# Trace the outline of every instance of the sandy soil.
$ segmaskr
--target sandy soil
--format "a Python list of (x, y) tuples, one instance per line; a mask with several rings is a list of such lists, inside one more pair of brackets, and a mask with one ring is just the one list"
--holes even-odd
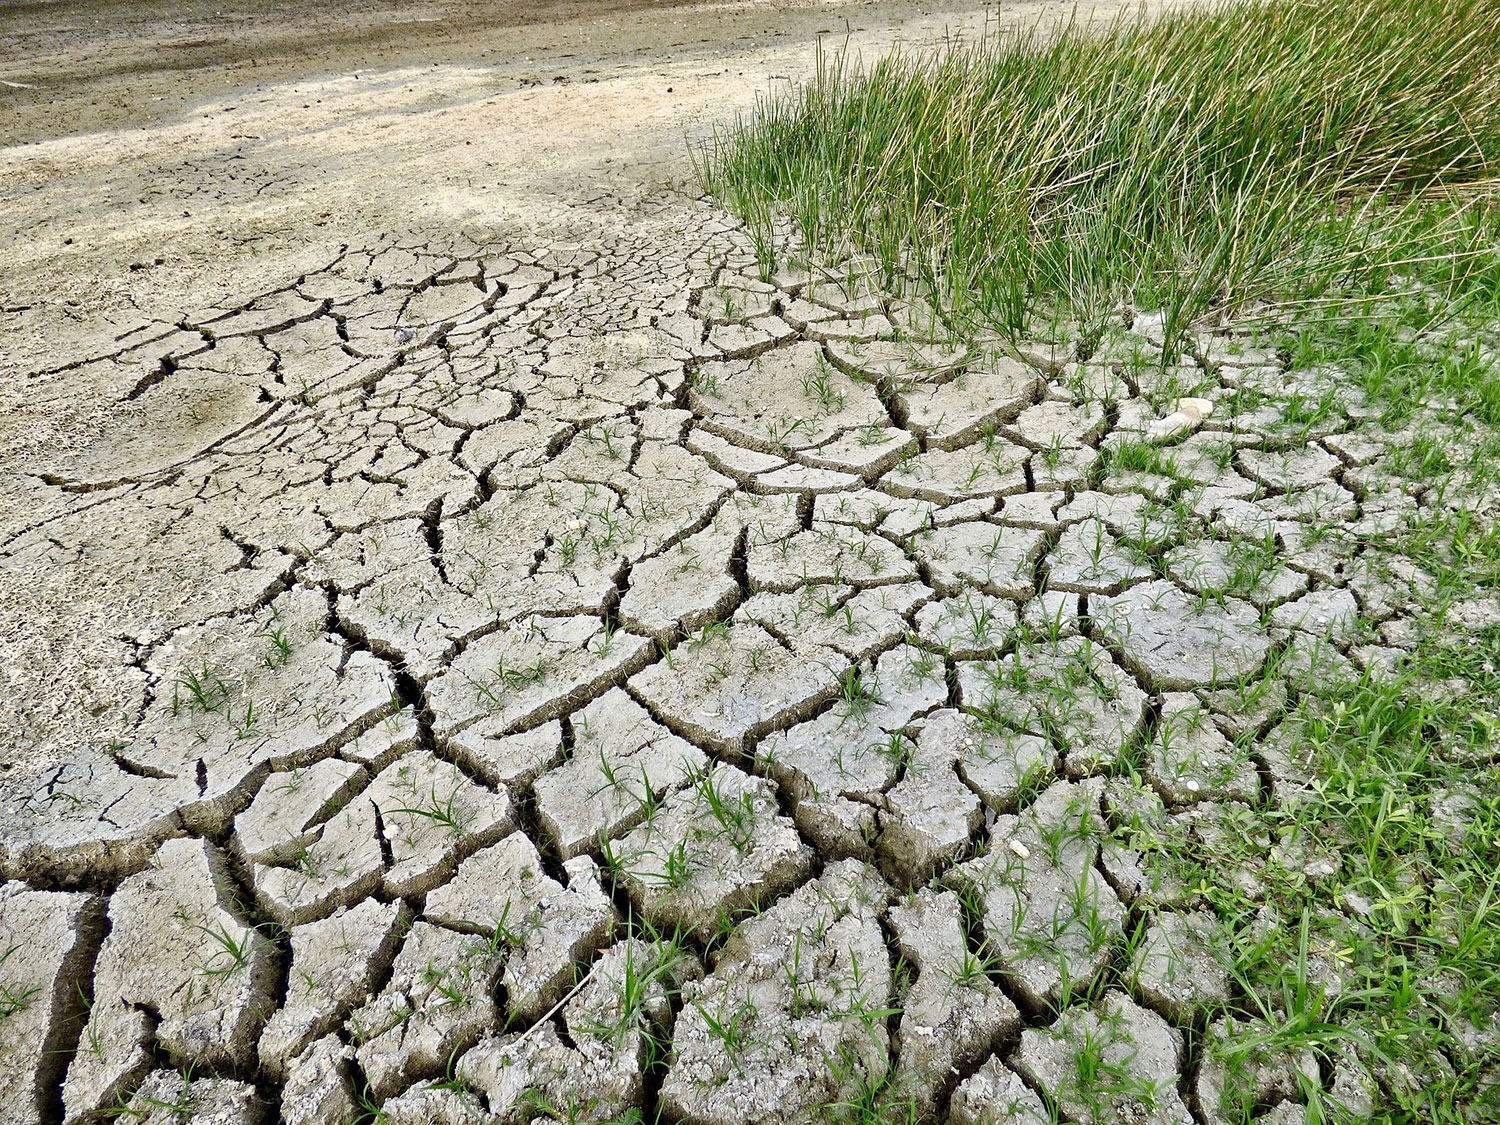
[(809, 75), (819, 43), (870, 51), (976, 33), (997, 20), (1029, 21), (1061, 14), (1068, 6), (1050, 2), (981, 7), (962, 0), (690, 4), (377, 2), (322, 7), (277, 0), (235, 4), (0, 3), (0, 237), (8, 248), (0, 263), (0, 466), (24, 470), (29, 451), (86, 440), (113, 405), (73, 379), (38, 382), (26, 374), (65, 367), (158, 320), (173, 322), (191, 308), (233, 303), (324, 261), (340, 246), (373, 233), (428, 231), (510, 241), (529, 229), (550, 231), (605, 191), (691, 181), (688, 144), (753, 104), (755, 94)]
[[(1342, 546), (1383, 534), (1416, 511), (1363, 408), (1314, 432), (1302, 417), (1309, 384), (1246, 340), (1189, 379), (1225, 404), (1208, 432), (1182, 436), (1169, 523), (1146, 500), (1167, 488), (1157, 473), (1103, 479), (1121, 446), (1157, 432), (1180, 369), (1124, 371), (1161, 344), (1161, 318), (1144, 315), (1088, 365), (922, 345), (922, 311), (865, 283), (780, 269), (766, 285), (748, 236), (694, 193), (691, 149), (765, 92), (810, 75), (821, 43), (869, 53), (1065, 14), (1059, 3), (978, 7), (967, 0), (611, 6), (375, 2), (309, 12), (285, 0), (239, 6), (0, 4), (0, 567), (0, 950), (21, 951), (0, 982), (17, 1019), (0, 1021), (0, 1056), (32, 1078), (0, 1086), (0, 1120), (80, 1121), (191, 1096), (203, 1120), (349, 1121), (364, 1090), (390, 1122), (470, 1121), (472, 1103), (428, 1085), (445, 1072), (483, 1093), (494, 1120), (517, 1120), (521, 1088), (688, 1121), (793, 1120), (883, 1078), (954, 1125), (1011, 1102), (1083, 1120), (1097, 1092), (1070, 1078), (1083, 1049), (1106, 1052), (1111, 1118), (1211, 1122), (1218, 1095), (1202, 1029), (1230, 991), (1213, 918), (1137, 854), (1136, 832), (1240, 835), (1251, 802), (1285, 825), (1310, 780), (1288, 746), (1281, 701), (1311, 682), (1400, 659), (1357, 621), (1378, 605), (1398, 645), (1417, 595)], [(710, 971), (666, 1008), (672, 1047), (651, 1065), (621, 999), (635, 965), (614, 912), (627, 899), (631, 915), (684, 938)], [(1244, 854), (1287, 881), (1338, 868), (1329, 857), (1247, 835)], [(1362, 1070), (1314, 1062), (1270, 1079), (1287, 1106), (1311, 1082), (1368, 1097)], [(1283, 548), (1242, 599), (1239, 546), (1271, 527)], [(753, 1014), (748, 1051), (708, 1025), (709, 1011)], [(1296, 927), (1267, 904), (1235, 939)], [(1150, 528), (1162, 562), (1146, 567), (1133, 538)], [(499, 941), (476, 955), (468, 929), (487, 925)], [(1355, 921), (1309, 953), (1344, 947)]]
[[(231, 9), (206, 3), (0, 2), (0, 275), (0, 542), (9, 543), (68, 493), (56, 487), (65, 479), (98, 485), (149, 470), (167, 446), (184, 455), (217, 439), (221, 420), (192, 411), (180, 419), (159, 418), (131, 393), (160, 373), (125, 349), (277, 291), (333, 261), (344, 248), (400, 243), (454, 253), (591, 243), (630, 224), (632, 203), (674, 186), (695, 192), (690, 150), (762, 93), (811, 76), (821, 46), (869, 54), (981, 35), (998, 24), (1057, 19), (1072, 9), (1052, 0), (980, 6), (969, 0), (749, 0), (675, 5), (372, 0), (330, 11), (285, 0), (244, 0)], [(119, 588), (123, 602), (81, 593), (78, 572), (52, 567), (10, 574), (0, 591), (0, 616), (21, 634), (5, 667), (15, 695), (0, 711), (29, 731), (28, 743), (66, 745), (98, 735), (86, 698), (114, 692), (76, 669), (95, 668), (112, 684), (123, 673), (112, 648), (120, 617), (148, 595)], [(57, 729), (35, 722), (38, 710), (70, 717)]]

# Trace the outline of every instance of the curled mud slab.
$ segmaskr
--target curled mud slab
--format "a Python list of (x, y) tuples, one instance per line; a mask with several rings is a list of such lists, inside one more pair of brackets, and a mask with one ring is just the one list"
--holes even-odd
[[(633, 1106), (695, 1121), (800, 1120), (890, 1072), (919, 1106), (980, 1121), (1001, 1090), (1019, 1106), (1075, 1105), (1070, 1040), (1112, 1035), (1105, 1053), (1143, 1052), (1151, 1072), (1117, 1098), (1185, 1122), (1184, 1074), (1211, 1081), (1185, 1035), (1229, 987), (1215, 924), (1186, 889), (1151, 886), (1129, 833), (1213, 822), (1276, 797), (1259, 740), (1280, 712), (1247, 720), (1236, 695), (1282, 679), (1274, 664), (1322, 646), (1338, 661), (1378, 659), (1354, 625), (1368, 561), (1360, 535), (1413, 502), (1341, 455), (1362, 424), (1356, 412), (1318, 443), (1263, 409), (1241, 418), (1231, 405), (1170, 447), (1153, 479), (1108, 471), (1107, 450), (1140, 440), (1147, 399), (1093, 395), (1077, 362), (1040, 365), (983, 342), (936, 365), (902, 301), (833, 277), (787, 269), (762, 281), (747, 237), (701, 202), (665, 193), (610, 205), (608, 226), (565, 248), (383, 242), (348, 250), (238, 308), (209, 310), (88, 361), (113, 368), (145, 418), (198, 413), (193, 442), (142, 436), (59, 454), (31, 479), (31, 509), (5, 539), (8, 568), (133, 587), (113, 625), (120, 661), (97, 738), (62, 749), (36, 725), (5, 777), (0, 849), (6, 929), (55, 928), (61, 952), (5, 965), (40, 1001), (6, 1029), (34, 1080), (9, 1092), (15, 1121), (41, 1105), (77, 1122), (155, 1090), (162, 1061), (196, 1063), (198, 1112), (336, 1122), (362, 1098), (412, 1118), (524, 1120), (541, 1096), (603, 1118)], [(1274, 358), (1241, 359), (1209, 353), (1179, 377), (1208, 395), (1283, 378)], [(1262, 548), (1234, 526), (1269, 527), (1285, 546), (1259, 583), (1205, 602), (1198, 587)], [(976, 428), (912, 410), (999, 378), (1016, 394)], [(1299, 551), (1303, 494), (1347, 496), (1334, 533)], [(1058, 449), (1074, 449), (1078, 479), (1057, 484)], [(227, 394), (239, 406), (221, 425), (203, 416)]]

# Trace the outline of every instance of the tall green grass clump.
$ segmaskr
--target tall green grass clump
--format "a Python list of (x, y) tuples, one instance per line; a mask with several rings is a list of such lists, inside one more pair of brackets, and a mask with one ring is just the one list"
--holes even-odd
[(873, 253), (893, 283), (912, 280), (942, 309), (1018, 332), (1047, 316), (1087, 320), (1123, 303), (1168, 310), (1168, 329), (1263, 301), (1306, 305), (1354, 299), (1416, 283), (1455, 298), (1496, 291), (1498, 215), (1492, 190), (1500, 149), (1500, 5), (1492, 0), (1267, 0), (1123, 17), (1104, 27), (1078, 22), (997, 33), (923, 57), (897, 53), (863, 68), (844, 54), (821, 60), (815, 81), (789, 95), (762, 100), (754, 115), (719, 134), (701, 153), (700, 171), (710, 192), (749, 222), (764, 247), (774, 214), (790, 214), (811, 254)]

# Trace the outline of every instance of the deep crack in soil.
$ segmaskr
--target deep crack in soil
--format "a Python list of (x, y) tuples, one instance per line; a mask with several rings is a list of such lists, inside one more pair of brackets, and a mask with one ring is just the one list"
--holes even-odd
[[(1221, 1120), (1203, 1051), (1204, 1013), (1235, 996), (1201, 900), (1151, 869), (1141, 832), (1220, 834), (1306, 780), (1274, 735), (1312, 667), (1377, 667), (1399, 640), (1359, 623), (1375, 596), (1399, 625), (1412, 592), (1362, 566), (1359, 544), (1418, 506), (1359, 444), (1370, 412), (1350, 409), (1313, 433), (1235, 395), (1286, 384), (1285, 359), (1208, 335), (1169, 389), (1131, 365), (1162, 342), (1126, 316), (1086, 361), (982, 339), (960, 354), (923, 334), (921, 313), (849, 264), (761, 273), (746, 233), (689, 188), (680, 127), (722, 117), (771, 71), (806, 74), (805, 32), (860, 17), (871, 45), (983, 16), (896, 6), (679, 8), (514, 26), (503, 10), (456, 37), (475, 6), (437, 3), (404, 14), (442, 29), (388, 31), (395, 9), (373, 5), (336, 36), (323, 15), (233, 41), (204, 9), (159, 48), (193, 61), (183, 68), (139, 54), (167, 25), (151, 14), (22, 53), (70, 4), (7, 14), (4, 63), (8, 115), (31, 124), (0, 155), (4, 222), (28, 233), (0, 276), (6, 294), (0, 612), (8, 634), (0, 786), (0, 1050), (23, 1078), (0, 1089), (0, 1121), (83, 1121), (166, 1106), (221, 1121), (524, 1121), (550, 1112), (603, 1121), (639, 1106), (690, 1122), (799, 1121), (869, 1091), (958, 1123), (1081, 1111), (1069, 1053), (1079, 1038), (1135, 1074), (1109, 1105), (1182, 1124)], [(1220, 398), (1224, 407), (1138, 470), (1147, 426), (1178, 392)], [(564, 84), (545, 54), (583, 38), (593, 45)], [(726, 27), (763, 37), (782, 23), (793, 46), (727, 44)], [(1266, 1104), (1300, 1097), (1296, 1076), (1274, 1072)], [(101, 77), (66, 75), (102, 51), (123, 51)], [(264, 74), (248, 87), (245, 58), (264, 47)], [(84, 112), (130, 88), (139, 102)]]

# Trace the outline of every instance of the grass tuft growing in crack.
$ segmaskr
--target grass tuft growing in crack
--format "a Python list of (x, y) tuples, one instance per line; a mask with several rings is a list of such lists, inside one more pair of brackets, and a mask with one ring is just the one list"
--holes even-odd
[[(1183, 838), (1163, 842), (1161, 867), (1201, 895), (1233, 926), (1234, 974), (1252, 1027), (1222, 1048), (1230, 1060), (1265, 1050), (1284, 1057), (1301, 1050), (1346, 1073), (1368, 1070), (1377, 1082), (1379, 1121), (1459, 1121), (1497, 1096), (1500, 1053), (1493, 1031), (1500, 1007), (1500, 877), (1491, 858), (1500, 851), (1500, 786), (1494, 767), (1500, 627), (1490, 626), (1460, 639), (1434, 632), (1396, 674), (1365, 674), (1351, 681), (1327, 675), (1318, 694), (1305, 694), (1284, 722), (1274, 753), (1292, 755), (1306, 782), (1283, 781), (1279, 803), (1256, 815), (1278, 842), (1268, 856), (1248, 837), (1209, 849)], [(1341, 1094), (1311, 1088), (1304, 1093), (1327, 1119), (1339, 1119)]]
[(1491, 178), (1500, 144), (1500, 62), (1481, 45), (1500, 41), (1500, 9), (1486, 0), (1374, 0), (1356, 5), (1272, 0), (1120, 18), (1107, 27), (1072, 21), (1003, 32), (926, 57), (894, 53), (864, 69), (846, 54), (821, 59), (816, 80), (790, 94), (762, 100), (753, 116), (720, 133), (697, 155), (701, 179), (717, 199), (764, 233), (778, 214), (791, 214), (812, 257), (837, 256), (852, 246), (874, 257), (889, 283), (912, 282), (956, 324), (984, 321), (1020, 334), (1068, 319), (1090, 326), (1123, 301), (1165, 310), (1167, 338), (1213, 309), (1239, 309), (1259, 300), (1336, 303), (1407, 291), (1418, 281), (1445, 299), (1493, 298), (1500, 277)]

